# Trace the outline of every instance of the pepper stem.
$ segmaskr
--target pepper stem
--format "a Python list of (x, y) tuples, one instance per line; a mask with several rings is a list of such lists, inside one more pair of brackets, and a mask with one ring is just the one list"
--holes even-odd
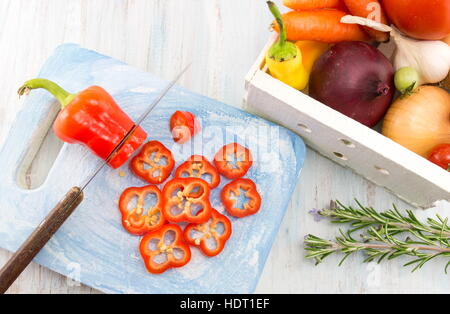
[(291, 43), (292, 42), (287, 41), (287, 35), (285, 25), (281, 14), (278, 8), (275, 3), (271, 1), (267, 1), (267, 3), (271, 12), (275, 18), (279, 26), (279, 32), (280, 34), (277, 42), (269, 49), (268, 53), (270, 58), (274, 59), (280, 62), (291, 60), (297, 57), (298, 49), (295, 44)]
[(276, 5), (273, 1), (267, 1), (267, 3), (272, 14), (275, 18), (279, 26), (280, 32), (280, 34), (278, 42), (281, 46), (285, 44), (287, 39), (287, 35), (285, 26), (281, 13)]
[(75, 94), (71, 94), (52, 81), (46, 79), (36, 78), (38, 79), (33, 79), (26, 82), (19, 88), (18, 92), (19, 96), (26, 95), (33, 89), (41, 89), (41, 88), (46, 90), (50, 93), (58, 100), (61, 105), (61, 109), (63, 109), (73, 100), (76, 95)]

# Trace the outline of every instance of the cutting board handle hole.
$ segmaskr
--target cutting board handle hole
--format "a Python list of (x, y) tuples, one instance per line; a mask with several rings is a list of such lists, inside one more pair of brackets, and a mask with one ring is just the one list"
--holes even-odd
[(16, 178), (17, 183), (22, 189), (33, 190), (39, 188), (45, 181), (63, 145), (63, 143), (54, 134), (52, 126), (60, 109), (60, 105), (56, 102), (52, 102), (45, 104), (39, 104), (44, 106), (48, 106), (49, 110), (48, 114), (44, 117), (35, 131), (29, 143), (27, 150), (18, 167)]

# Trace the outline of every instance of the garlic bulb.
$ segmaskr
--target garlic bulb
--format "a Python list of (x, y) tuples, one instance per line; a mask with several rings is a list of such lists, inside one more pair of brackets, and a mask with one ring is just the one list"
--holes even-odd
[(409, 66), (417, 70), (420, 75), (420, 85), (430, 83), (438, 83), (446, 78), (450, 70), (450, 46), (441, 41), (435, 41), (417, 40), (406, 37), (394, 28), (391, 30), (391, 35), (397, 46), (394, 58), (394, 66), (396, 70)]
[(357, 24), (370, 27), (380, 31), (390, 32), (392, 38), (396, 45), (396, 50), (393, 57), (394, 66), (396, 71), (404, 67), (412, 67), (419, 73), (420, 77), (419, 85), (431, 83), (438, 83), (446, 78), (450, 70), (450, 46), (441, 41), (416, 40), (408, 37), (402, 34), (396, 29), (369, 19), (347, 15), (341, 19), (341, 23), (353, 24)]
[(361, 17), (357, 16), (347, 15), (341, 18), (340, 22), (346, 24), (356, 24), (372, 28), (378, 31), (385, 32), (391, 32), (392, 28), (389, 26), (375, 21), (371, 19)]

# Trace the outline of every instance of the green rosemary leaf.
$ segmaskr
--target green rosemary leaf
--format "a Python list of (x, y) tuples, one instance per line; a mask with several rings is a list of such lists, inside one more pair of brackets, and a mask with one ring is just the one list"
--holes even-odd
[(380, 264), (391, 252), (388, 251), (383, 254), (381, 256), (378, 260), (377, 263)]
[[(394, 204), (393, 209), (378, 213), (373, 207), (366, 207), (356, 200), (358, 207), (346, 206), (339, 201), (334, 202), (330, 208), (319, 211), (319, 214), (330, 219), (333, 223), (350, 225), (349, 230), (339, 229), (339, 235), (332, 242), (313, 235), (305, 236), (305, 249), (308, 253), (305, 257), (315, 259), (317, 264), (321, 263), (328, 256), (340, 252), (344, 254), (339, 266), (351, 255), (356, 252), (364, 251), (367, 255), (363, 262), (371, 262), (376, 260), (380, 263), (385, 260), (391, 260), (402, 256), (414, 258), (403, 266), (414, 266), (412, 272), (420, 269), (428, 262), (438, 257), (445, 257), (450, 259), (450, 227), (448, 223), (449, 219), (436, 215), (436, 219), (428, 218), (426, 222), (420, 222), (411, 210), (406, 210), (404, 216)], [(361, 232), (361, 241), (356, 240), (353, 236), (357, 230)], [(450, 264), (450, 260), (445, 267), (446, 274)]]
[(450, 260), (446, 265), (444, 270), (446, 275), (447, 273), (448, 275), (448, 268), (450, 265)]
[(345, 255), (341, 260), (338, 265), (340, 267), (343, 263), (352, 253), (353, 252), (349, 252), (345, 254)]

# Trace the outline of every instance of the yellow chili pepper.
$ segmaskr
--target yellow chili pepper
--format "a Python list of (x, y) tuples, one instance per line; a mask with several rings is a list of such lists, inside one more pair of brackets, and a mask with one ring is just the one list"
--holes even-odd
[(276, 5), (272, 1), (268, 1), (267, 3), (278, 24), (279, 24), (280, 34), (278, 41), (269, 49), (266, 55), (266, 64), (268, 67), (269, 71), (272, 76), (294, 88), (300, 90), (305, 88), (308, 83), (309, 75), (303, 66), (302, 53), (300, 49), (293, 43), (287, 41), (286, 36), (286, 29), (281, 14)]
[(300, 49), (303, 57), (302, 60), (303, 66), (305, 70), (308, 74), (308, 79), (314, 65), (317, 60), (330, 46), (329, 44), (315, 41), (304, 40), (302, 41), (298, 41), (294, 44)]

